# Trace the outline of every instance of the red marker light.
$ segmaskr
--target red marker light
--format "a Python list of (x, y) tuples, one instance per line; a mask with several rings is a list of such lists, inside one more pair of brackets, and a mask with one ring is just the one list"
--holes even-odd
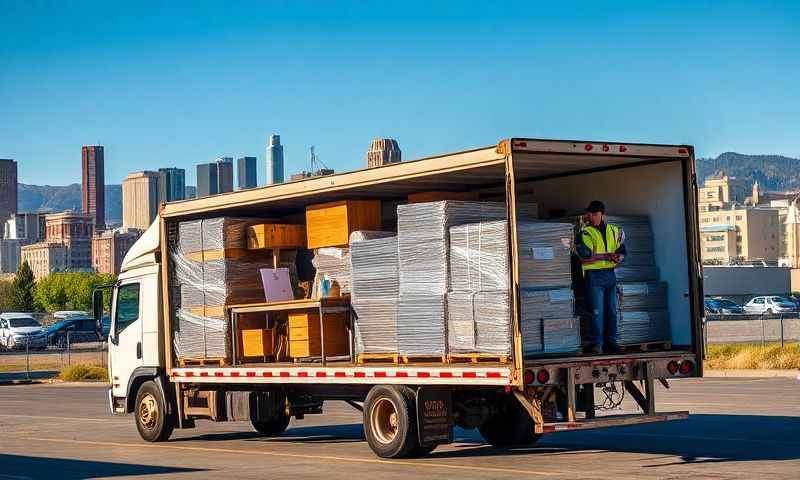
[(527, 369), (524, 373), (523, 379), (525, 384), (531, 384), (534, 382), (535, 378), (533, 372)]
[(667, 370), (668, 370), (670, 374), (675, 375), (680, 367), (676, 361), (670, 361), (667, 365)]
[(679, 148), (678, 151), (679, 154), (688, 154), (688, 150), (685, 148)]
[(627, 151), (627, 147), (624, 145), (620, 145), (619, 147), (619, 151), (623, 153)]
[(550, 377), (549, 371), (545, 369), (541, 370), (537, 373), (537, 381), (542, 384), (546, 384), (549, 381)]
[(586, 151), (591, 151), (593, 149), (593, 145), (589, 144), (586, 144), (584, 147)]
[(694, 363), (688, 360), (686, 360), (680, 363), (680, 373), (684, 375), (691, 374), (694, 369)]

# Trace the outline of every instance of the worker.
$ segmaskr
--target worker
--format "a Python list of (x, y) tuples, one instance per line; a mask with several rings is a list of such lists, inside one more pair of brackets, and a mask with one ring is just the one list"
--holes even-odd
[(576, 252), (581, 261), (582, 271), (585, 281), (587, 297), (591, 311), (592, 325), (592, 343), (588, 351), (596, 354), (612, 352), (617, 349), (617, 326), (618, 304), (615, 269), (623, 260), (626, 253), (624, 242), (625, 236), (623, 230), (618, 226), (606, 223), (605, 206), (601, 201), (593, 200), (585, 209), (585, 225), (578, 233), (575, 240)]

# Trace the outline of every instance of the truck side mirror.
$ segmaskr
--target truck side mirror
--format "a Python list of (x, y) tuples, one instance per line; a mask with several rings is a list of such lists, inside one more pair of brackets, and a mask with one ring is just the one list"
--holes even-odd
[(96, 288), (93, 292), (92, 296), (93, 314), (95, 325), (95, 329), (99, 336), (102, 336), (102, 326), (103, 304), (103, 296), (104, 288)]

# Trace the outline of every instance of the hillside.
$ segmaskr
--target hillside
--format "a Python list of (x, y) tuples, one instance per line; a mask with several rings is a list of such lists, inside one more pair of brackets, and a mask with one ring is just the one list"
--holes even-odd
[[(32, 185), (18, 183), (18, 212), (32, 212), (42, 209), (47, 209), (57, 212), (69, 209), (77, 211), (81, 211), (81, 184), (71, 184), (66, 186)], [(105, 214), (107, 223), (121, 223), (122, 214), (121, 207), (121, 185), (105, 185)]]
[(748, 155), (731, 152), (726, 152), (715, 158), (705, 158), (697, 159), (697, 175), (700, 186), (706, 177), (723, 172), (730, 176), (749, 179), (753, 181), (757, 180), (764, 190), (771, 191), (785, 191), (800, 190), (800, 159), (793, 158), (777, 155)]

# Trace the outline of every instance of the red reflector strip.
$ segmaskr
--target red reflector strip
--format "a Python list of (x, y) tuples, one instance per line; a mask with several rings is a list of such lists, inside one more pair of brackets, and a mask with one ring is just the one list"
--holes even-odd
[(273, 376), (271, 371), (266, 371), (262, 372), (262, 377), (271, 377)]
[(363, 372), (358, 371), (354, 372), (354, 377), (358, 378), (362, 378), (366, 377), (366, 373), (364, 372)]
[(233, 377), (238, 377), (240, 376), (240, 372), (236, 371), (232, 371), (231, 373), (230, 371), (230, 376)]
[(184, 373), (178, 372), (176, 372), (178, 376), (183, 375), (187, 377), (192, 377), (194, 372), (188, 371)]
[(379, 371), (375, 371), (374, 374), (375, 377), (377, 377), (381, 378), (386, 377), (386, 372)]
[(487, 378), (500, 378), (501, 376), (500, 372), (487, 372), (486, 375)]
[(422, 372), (417, 372), (416, 376), (420, 378), (428, 378), (430, 377), (430, 373), (428, 372), (424, 372), (420, 371)]
[(200, 376), (203, 377), (208, 377), (209, 375), (209, 373), (207, 372), (200, 372)]
[(297, 373), (298, 378), (299, 377), (308, 377), (308, 372), (304, 371), (301, 371)]
[(217, 371), (219, 372), (214, 372), (214, 376), (217, 377), (222, 377), (224, 376), (224, 372), (221, 372)]
[(327, 375), (327, 373), (323, 371), (317, 371), (316, 373), (316, 377), (326, 377)]
[(397, 371), (395, 375), (397, 377), (408, 377), (408, 372), (401, 371)]
[(256, 376), (256, 372), (251, 371), (247, 371), (249, 372), (246, 372), (246, 376), (249, 377), (254, 377)]
[(477, 378), (477, 376), (476, 372), (464, 372), (462, 375), (463, 378)]
[(280, 373), (280, 377), (288, 377), (290, 376), (290, 372), (286, 371), (281, 371)]
[(442, 371), (437, 375), (441, 378), (452, 378), (453, 376), (452, 372)]
[(339, 377), (339, 378), (343, 377), (347, 377), (346, 372), (342, 371), (336, 371), (334, 375), (335, 377)]

